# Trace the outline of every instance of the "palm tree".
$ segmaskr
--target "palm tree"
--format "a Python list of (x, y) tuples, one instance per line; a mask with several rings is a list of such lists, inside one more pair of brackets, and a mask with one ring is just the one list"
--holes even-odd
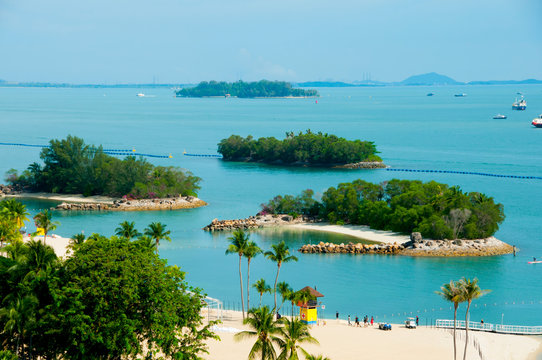
[(454, 356), (454, 360), (456, 360), (457, 356), (456, 339), (456, 331), (457, 311), (459, 303), (463, 302), (462, 293), (461, 283), (459, 282), (450, 281), (449, 283), (445, 284), (441, 287), (441, 291), (437, 291), (436, 293), (446, 300), (454, 304), (454, 327), (453, 334)]
[(45, 269), (58, 259), (53, 249), (49, 246), (45, 245), (38, 241), (32, 240), (26, 244), (27, 249), (26, 254), (26, 259), (25, 264), (30, 271), (37, 273)]
[(233, 236), (228, 238), (231, 243), (226, 250), (225, 254), (238, 254), (239, 258), (239, 274), (241, 293), (241, 300), (243, 320), (245, 318), (244, 302), (243, 291), (243, 287), (241, 267), (241, 260), (249, 246), (249, 237), (243, 231), (239, 229), (233, 232)]
[(136, 241), (143, 245), (145, 247), (152, 251), (153, 251), (156, 249), (156, 245), (152, 238), (150, 236), (144, 235), (140, 235)]
[(267, 284), (263, 278), (262, 278), (252, 285), (252, 287), (256, 289), (256, 290), (260, 295), (260, 301), (259, 305), (261, 308), (262, 297), (264, 293), (271, 293), (271, 287)]
[(55, 230), (59, 224), (58, 222), (53, 222), (52, 219), (52, 215), (51, 211), (47, 210), (43, 210), (43, 211), (34, 216), (35, 223), (36, 227), (43, 229), (44, 236), (44, 240), (43, 242), (45, 246), (46, 244), (46, 237), (49, 232)]
[(330, 360), (329, 358), (322, 355), (316, 355), (306, 354), (305, 360)]
[(279, 321), (284, 325), (281, 329), (282, 341), (280, 345), (282, 351), (278, 358), (280, 360), (285, 360), (289, 359), (294, 360), (298, 360), (299, 358), (298, 350), (301, 350), (303, 354), (308, 354), (298, 343), (307, 343), (320, 344), (315, 338), (310, 335), (308, 326), (299, 320), (295, 319), (290, 320), (286, 318), (281, 318)]
[(22, 298), (20, 297), (15, 298), (7, 305), (9, 306), (0, 309), (0, 319), (2, 319), (5, 326), (2, 330), (16, 338), (16, 354), (20, 359), (23, 352), (24, 354), (24, 338), (30, 325), (34, 320), (34, 310), (38, 301), (34, 296), (28, 295)]
[(20, 202), (14, 199), (8, 199), (10, 200), (5, 200), (0, 203), (2, 207), (6, 209), (13, 215), (15, 220), (17, 224), (17, 228), (20, 229), (24, 225), (24, 221), (30, 220), (26, 217), (30, 214), (26, 211), (26, 206)]
[(135, 227), (135, 222), (131, 222), (125, 221), (121, 223), (120, 222), (119, 227), (118, 226), (115, 230), (115, 234), (120, 237), (123, 237), (129, 240), (133, 238), (135, 238), (141, 235), (137, 229)]
[(467, 302), (466, 318), (465, 323), (465, 331), (466, 329), (465, 337), (464, 360), (466, 359), (467, 348), (468, 342), (468, 315), (470, 307), (472, 301), (483, 296), (492, 290), (483, 290), (479, 287), (477, 278), (471, 280), (464, 277), (458, 282), (461, 284), (461, 296), (462, 300)]
[(267, 251), (264, 255), (272, 261), (277, 263), (277, 273), (274, 285), (274, 307), (273, 311), (275, 311), (277, 304), (276, 292), (278, 279), (280, 270), (282, 263), (293, 261), (298, 261), (297, 257), (290, 255), (289, 249), (286, 245), (284, 241), (280, 243), (272, 246), (271, 245), (272, 251)]
[(77, 234), (73, 235), (68, 246), (71, 250), (74, 250), (79, 246), (85, 242), (86, 238), (84, 234), (82, 233)]
[(261, 248), (260, 249), (256, 243), (251, 241), (250, 243), (249, 241), (247, 248), (244, 253), (244, 257), (248, 258), (247, 259), (247, 312), (250, 308), (250, 295), (249, 291), (250, 287), (250, 265), (252, 258), (263, 252)]
[(256, 337), (257, 339), (250, 351), (248, 357), (249, 360), (254, 360), (258, 354), (260, 360), (275, 360), (277, 357), (273, 344), (281, 345), (282, 341), (278, 336), (281, 332), (281, 327), (279, 322), (274, 321), (273, 312), (266, 306), (264, 307), (249, 309), (247, 318), (242, 322), (246, 325), (253, 329), (251, 330), (243, 331), (234, 335), (234, 339), (237, 341), (250, 337)]
[(288, 294), (294, 290), (289, 286), (289, 284), (285, 282), (281, 282), (277, 284), (277, 291), (281, 294), (282, 302), (280, 306), (277, 311), (278, 312), (280, 312), (280, 310), (284, 304), (284, 303), (287, 299)]
[(16, 225), (15, 219), (13, 214), (8, 210), (4, 208), (0, 208), (0, 247), (3, 246), (3, 242), (12, 241), (16, 239), (20, 239), (21, 235)]
[(166, 225), (159, 222), (153, 222), (144, 230), (144, 234), (151, 237), (151, 238), (155, 240), (156, 244), (156, 251), (158, 254), (158, 249), (160, 240), (164, 240), (171, 241), (171, 239), (168, 235), (172, 232), (168, 230), (167, 231), (165, 230), (166, 226)]

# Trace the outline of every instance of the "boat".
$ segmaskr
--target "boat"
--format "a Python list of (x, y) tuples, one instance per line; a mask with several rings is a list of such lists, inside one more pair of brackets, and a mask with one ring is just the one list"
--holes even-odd
[(507, 116), (506, 115), (498, 114), (494, 116), (493, 115), (493, 119), (507, 119)]
[(454, 94), (455, 97), (465, 97), (468, 95), (465, 93), (462, 93), (458, 94)]
[(533, 119), (532, 124), (534, 126), (537, 128), (542, 128), (542, 115), (541, 113), (538, 117)]
[(135, 96), (140, 97), (145, 97), (145, 94), (143, 93), (139, 93)]
[(434, 93), (428, 93), (427, 96), (434, 96)]
[(542, 263), (542, 261), (529, 261), (528, 264), (535, 264)]
[(526, 105), (527, 105), (526, 101), (522, 95), (521, 97), (518, 101), (517, 97), (514, 103), (513, 102), (512, 109), (515, 110), (526, 110)]

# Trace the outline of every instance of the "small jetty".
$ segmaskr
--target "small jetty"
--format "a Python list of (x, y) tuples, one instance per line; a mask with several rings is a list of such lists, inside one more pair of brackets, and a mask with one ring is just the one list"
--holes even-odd
[[(490, 332), (497, 333), (507, 334), (522, 335), (542, 335), (542, 326), (533, 326), (511, 325), (503, 325), (486, 323), (474, 322), (469, 321), (468, 326), (469, 330)], [(454, 327), (454, 321), (452, 320), (436, 319), (436, 328), (453, 329)], [(465, 320), (456, 320), (456, 329), (465, 329)]]

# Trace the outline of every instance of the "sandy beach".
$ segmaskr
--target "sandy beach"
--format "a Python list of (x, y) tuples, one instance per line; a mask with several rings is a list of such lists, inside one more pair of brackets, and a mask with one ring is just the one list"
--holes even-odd
[(334, 225), (327, 223), (305, 223), (299, 224), (289, 225), (290, 227), (300, 229), (318, 231), (337, 233), (354, 237), (364, 240), (374, 241), (382, 243), (393, 244), (393, 243), (402, 244), (407, 242), (410, 240), (409, 236), (389, 231), (375, 230), (363, 225)]
[[(65, 258), (69, 250), (68, 246), (71, 239), (69, 238), (64, 238), (55, 234), (48, 234), (46, 240), (46, 245), (51, 246), (54, 250), (56, 255), (59, 257)], [(43, 236), (35, 236), (31, 237), (28, 235), (23, 236), (23, 242), (28, 242), (32, 239), (37, 240), (43, 242)]]
[[(333, 360), (364, 359), (389, 359), (422, 360), (453, 359), (453, 349), (451, 332), (446, 330), (422, 327), (415, 329), (408, 329), (401, 325), (394, 325), (391, 331), (380, 331), (377, 326), (364, 328), (349, 327), (346, 322), (341, 320), (327, 320), (325, 326), (313, 326), (310, 334), (319, 341), (320, 345), (307, 344), (302, 346), (311, 354), (321, 354)], [(485, 359), (498, 360), (534, 360), (542, 351), (540, 338), (516, 335), (508, 335), (471, 331), (468, 338), (475, 338), (479, 345)], [(240, 312), (225, 311), (223, 323), (217, 326), (215, 331), (220, 336), (221, 341), (212, 340), (208, 342), (209, 354), (204, 356), (205, 359), (221, 360), (232, 359), (246, 359), (254, 340), (244, 340), (238, 343), (234, 339), (234, 331), (247, 329), (242, 323)], [(478, 351), (470, 344), (467, 355), (469, 360), (480, 359)], [(462, 359), (464, 341), (458, 340), (458, 351)]]
[(109, 197), (103, 196), (91, 196), (85, 197), (80, 194), (72, 194), (68, 195), (47, 193), (41, 192), (37, 192), (35, 193), (22, 193), (6, 195), (6, 197), (23, 198), (58, 201), (72, 203), (95, 203), (112, 205), (115, 199)]

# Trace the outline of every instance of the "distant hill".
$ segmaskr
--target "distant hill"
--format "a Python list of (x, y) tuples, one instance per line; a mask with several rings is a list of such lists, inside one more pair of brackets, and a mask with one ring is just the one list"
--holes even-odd
[(399, 85), (406, 85), (410, 86), (415, 85), (459, 85), (464, 84), (453, 79), (447, 76), (443, 75), (433, 72), (427, 74), (415, 75), (410, 77), (400, 82)]

